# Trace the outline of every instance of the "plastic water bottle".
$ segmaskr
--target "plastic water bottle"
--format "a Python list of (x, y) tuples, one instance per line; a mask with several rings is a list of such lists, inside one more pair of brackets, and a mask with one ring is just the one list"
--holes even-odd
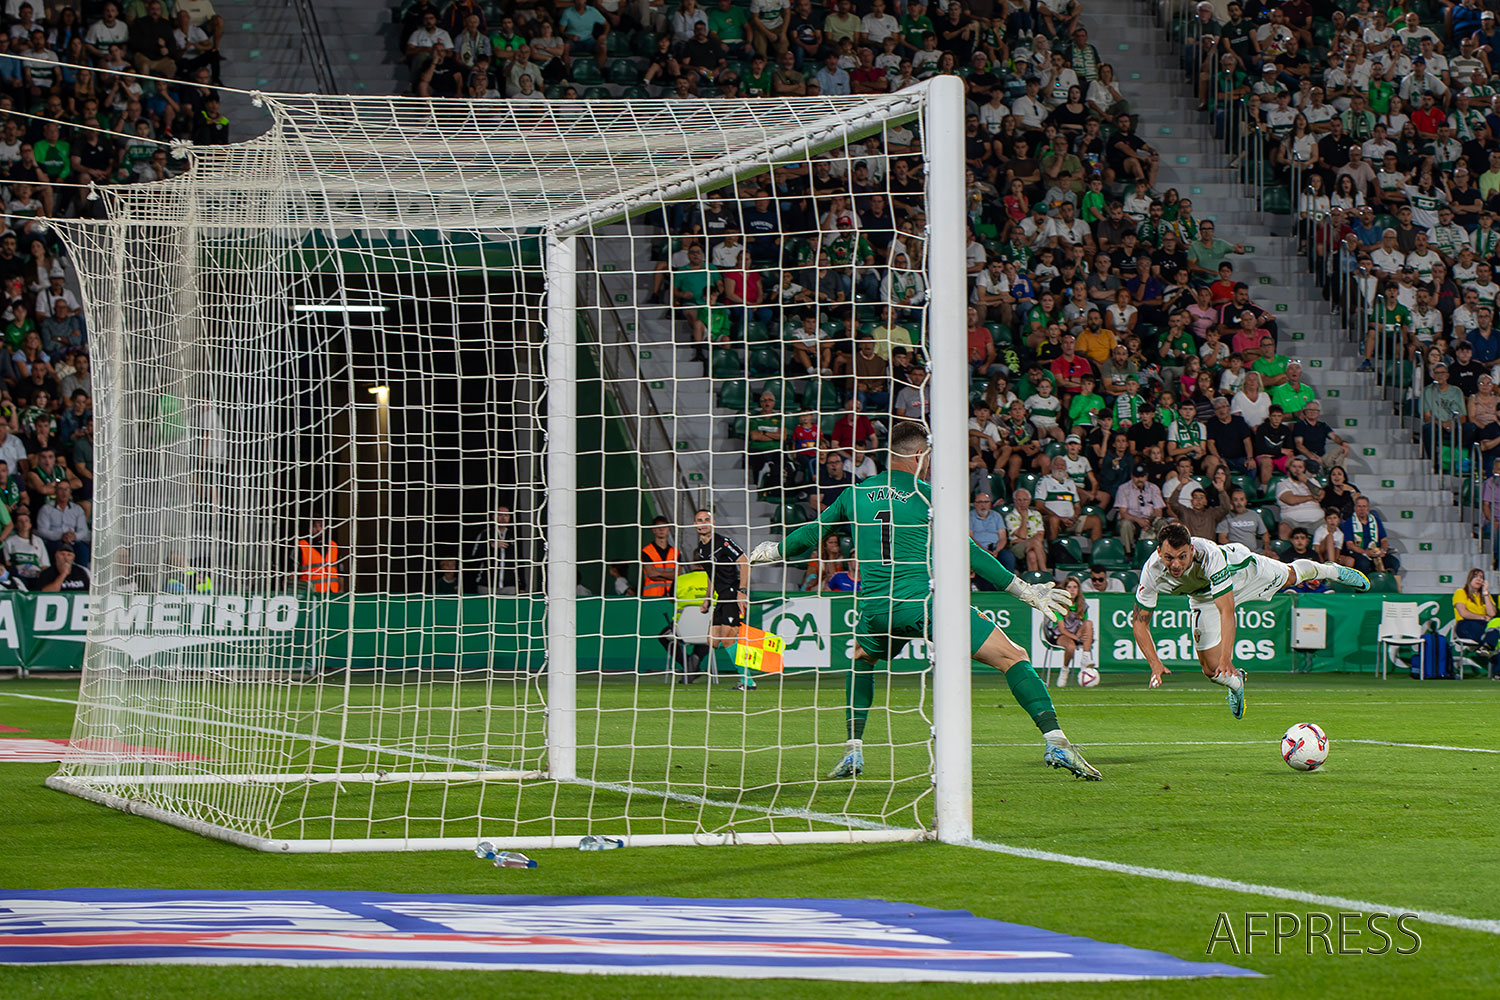
[(625, 847), (623, 839), (612, 838), (596, 835), (587, 835), (579, 839), (578, 847), (579, 851), (601, 851), (617, 849)]
[(497, 850), (496, 846), (490, 841), (481, 841), (475, 848), (475, 855), (482, 860), (492, 860), (495, 867), (518, 868), (537, 868), (537, 862), (518, 852), (504, 851)]
[(496, 868), (535, 868), (539, 866), (537, 862), (518, 852), (506, 851), (501, 851), (495, 854), (493, 863)]

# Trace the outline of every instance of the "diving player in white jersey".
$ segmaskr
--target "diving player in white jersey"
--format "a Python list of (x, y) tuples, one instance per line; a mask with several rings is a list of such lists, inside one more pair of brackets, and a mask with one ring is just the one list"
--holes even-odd
[(1163, 675), (1171, 673), (1157, 654), (1149, 623), (1160, 594), (1188, 596), (1195, 649), (1205, 675), (1213, 682), (1229, 689), (1226, 698), (1236, 719), (1243, 717), (1245, 672), (1233, 665), (1236, 605), (1269, 599), (1280, 590), (1313, 579), (1333, 580), (1358, 590), (1369, 590), (1370, 582), (1362, 573), (1340, 565), (1300, 559), (1288, 564), (1252, 552), (1241, 544), (1222, 545), (1190, 535), (1185, 526), (1174, 522), (1160, 532), (1156, 551), (1144, 564), (1131, 620), (1134, 638), (1152, 670), (1151, 687), (1160, 686)]

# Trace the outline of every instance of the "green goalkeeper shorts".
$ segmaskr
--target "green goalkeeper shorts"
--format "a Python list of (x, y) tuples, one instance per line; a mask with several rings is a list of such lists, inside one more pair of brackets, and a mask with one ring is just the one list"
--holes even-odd
[[(929, 616), (926, 601), (898, 601), (863, 604), (859, 606), (854, 632), (854, 639), (866, 653), (878, 660), (889, 660), (897, 657), (912, 639), (926, 639), (930, 637)], [(970, 641), (971, 655), (976, 653), (998, 626), (976, 609), (971, 607)]]

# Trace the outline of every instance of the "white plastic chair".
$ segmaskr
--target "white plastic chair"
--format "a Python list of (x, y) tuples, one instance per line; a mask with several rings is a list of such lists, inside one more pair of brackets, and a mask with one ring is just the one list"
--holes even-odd
[[(1381, 618), (1377, 637), (1378, 665), (1381, 678), (1387, 679), (1387, 668), (1392, 649), (1410, 646), (1419, 646), (1422, 638), (1422, 631), (1418, 618), (1418, 605), (1414, 603), (1398, 602), (1382, 602)], [(1419, 669), (1418, 676), (1420, 680), (1425, 670)]]

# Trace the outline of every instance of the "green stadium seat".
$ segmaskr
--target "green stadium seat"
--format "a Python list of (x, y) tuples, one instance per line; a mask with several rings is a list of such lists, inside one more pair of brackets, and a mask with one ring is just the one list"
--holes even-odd
[(1032, 584), (1038, 584), (1055, 583), (1055, 577), (1053, 573), (1049, 571), (1029, 571), (1021, 574), (1023, 581)]
[(1368, 575), (1371, 584), (1370, 593), (1398, 593), (1399, 589), (1397, 579), (1393, 574), (1385, 572), (1373, 572)]
[(1138, 539), (1134, 550), (1134, 565), (1136, 569), (1143, 568), (1146, 562), (1156, 550), (1157, 542), (1153, 539)]
[(782, 367), (782, 361), (780, 352), (766, 347), (757, 347), (750, 350), (748, 361), (751, 378), (765, 377), (780, 374)]
[(1094, 543), (1091, 555), (1091, 561), (1108, 569), (1129, 569), (1130, 561), (1123, 544), (1119, 539), (1111, 537), (1103, 537)]
[(1017, 477), (1014, 489), (1026, 489), (1034, 497), (1039, 476), (1034, 473), (1026, 472), (1022, 472)]
[(719, 402), (723, 408), (736, 412), (744, 412), (748, 404), (748, 387), (746, 382), (741, 379), (736, 379), (724, 383), (720, 389)]
[(751, 343), (775, 343), (779, 338), (770, 330), (766, 324), (756, 321), (752, 321), (747, 324), (744, 338)]
[(1231, 473), (1230, 478), (1232, 486), (1244, 490), (1248, 502), (1252, 502), (1259, 497), (1259, 486), (1257, 478), (1245, 473)]
[(1291, 541), (1273, 538), (1270, 542), (1271, 550), (1278, 558), (1286, 552), (1291, 551)]
[(1109, 572), (1109, 576), (1114, 579), (1119, 580), (1125, 588), (1127, 593), (1133, 593), (1139, 584), (1139, 574), (1133, 570), (1117, 570)]
[(606, 87), (599, 85), (594, 85), (586, 88), (581, 96), (587, 100), (605, 100), (612, 99), (613, 95)]
[(849, 536), (844, 534), (840, 534), (836, 536), (839, 540), (841, 555), (846, 558), (853, 556), (853, 539)]
[(631, 86), (624, 89), (622, 96), (624, 99), (635, 100), (641, 100), (650, 99), (651, 95), (648, 89), (643, 86)]
[(623, 87), (635, 86), (640, 84), (642, 75), (640, 67), (633, 61), (626, 59), (616, 59), (611, 61), (609, 72), (610, 82)]
[(737, 380), (744, 377), (745, 370), (743, 361), (739, 352), (731, 349), (714, 348), (712, 352), (711, 365), (711, 377), (715, 379)]
[(574, 60), (572, 64), (573, 80), (575, 84), (587, 86), (602, 84), (604, 81), (597, 65), (591, 58), (580, 58)]
[(1258, 512), (1268, 531), (1275, 533), (1279, 522), (1279, 508), (1273, 504), (1260, 508)]
[(1051, 542), (1051, 559), (1056, 568), (1066, 573), (1073, 573), (1086, 568), (1088, 564), (1084, 561), (1081, 543), (1077, 537), (1064, 535)]

